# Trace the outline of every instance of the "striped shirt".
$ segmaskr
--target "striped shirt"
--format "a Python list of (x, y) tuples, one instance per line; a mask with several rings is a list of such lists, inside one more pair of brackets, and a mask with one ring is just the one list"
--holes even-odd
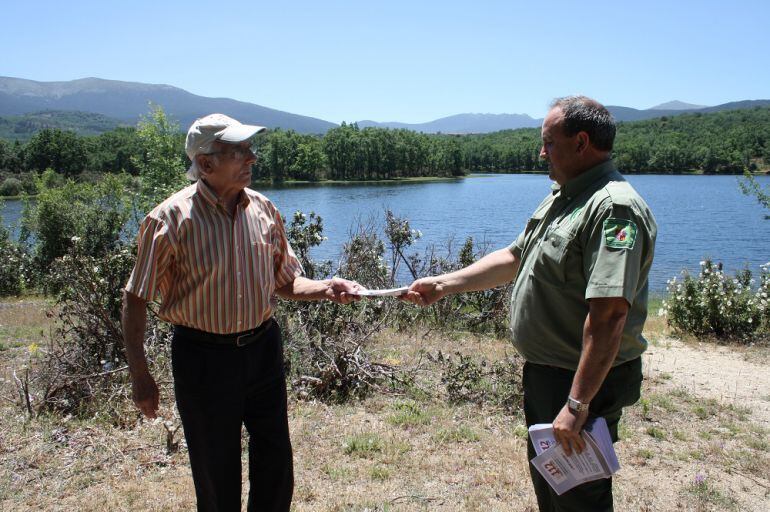
[(144, 219), (138, 232), (138, 252), (135, 266), (125, 290), (149, 302), (160, 295), (159, 317), (168, 322), (218, 334), (231, 334), (254, 329), (272, 315), (271, 299), (275, 290), (291, 282), (302, 273), (302, 268), (287, 240), (281, 216), (273, 204), (263, 195), (247, 188), (242, 191), (233, 217), (209, 187), (201, 180), (174, 194), (152, 210)]

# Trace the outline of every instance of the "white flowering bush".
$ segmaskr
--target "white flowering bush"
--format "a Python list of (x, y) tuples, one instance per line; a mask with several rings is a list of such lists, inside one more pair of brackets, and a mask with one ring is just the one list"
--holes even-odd
[[(83, 252), (82, 241), (77, 237), (73, 237), (71, 249), (65, 255), (53, 261), (48, 279), (52, 281), (57, 292), (54, 312), (59, 317), (55, 329), (51, 332), (48, 344), (40, 349), (41, 355), (33, 371), (30, 386), (38, 412), (51, 411), (83, 417), (89, 417), (98, 414), (118, 426), (131, 426), (137, 414), (130, 400), (130, 385), (121, 324), (122, 290), (134, 265), (136, 248), (132, 245), (122, 245), (102, 256), (92, 256)], [(170, 329), (151, 312), (147, 318), (145, 349), (152, 372), (160, 382), (170, 382), (169, 349)]]
[(8, 230), (2, 227), (2, 218), (0, 218), (0, 297), (13, 296), (18, 296), (25, 290), (31, 265), (30, 257), (26, 251), (18, 244), (11, 240)]
[(696, 278), (684, 272), (681, 279), (674, 278), (668, 282), (668, 298), (662, 305), (669, 325), (682, 332), (698, 335), (712, 335), (718, 338), (748, 341), (767, 336), (770, 331), (770, 307), (768, 296), (770, 292), (770, 263), (761, 266), (758, 283), (749, 269), (738, 272), (733, 278), (725, 275), (721, 264), (714, 264), (710, 259), (700, 262), (701, 270)]

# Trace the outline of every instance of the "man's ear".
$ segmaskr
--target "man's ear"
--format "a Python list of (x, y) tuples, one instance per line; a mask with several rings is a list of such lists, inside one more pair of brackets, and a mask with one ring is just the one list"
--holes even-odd
[(584, 131), (580, 131), (577, 135), (577, 147), (576, 149), (578, 153), (582, 153), (588, 148), (589, 142), (589, 135)]
[(196, 155), (197, 163), (202, 175), (206, 175), (210, 173), (212, 169), (212, 164), (211, 159), (206, 156), (207, 155)]

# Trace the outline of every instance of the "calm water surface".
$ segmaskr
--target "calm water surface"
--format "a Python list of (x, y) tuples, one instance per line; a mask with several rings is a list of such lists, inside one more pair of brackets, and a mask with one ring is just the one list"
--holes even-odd
[[(550, 190), (550, 182), (545, 175), (475, 175), (464, 179), (442, 182), (377, 185), (337, 185), (273, 188), (261, 190), (272, 200), (286, 217), (290, 218), (295, 210), (314, 211), (323, 218), (325, 234), (329, 239), (312, 253), (315, 258), (338, 260), (341, 246), (358, 223), (373, 220), (381, 226), (385, 207), (389, 208), (397, 215), (409, 219), (412, 227), (424, 233), (416, 249), (421, 250), (428, 244), (443, 246), (453, 238), (456, 250), (467, 236), (486, 243), (490, 251), (508, 245), (523, 228), (530, 214)], [(697, 273), (699, 261), (707, 257), (723, 262), (730, 273), (747, 265), (756, 273), (760, 265), (770, 261), (770, 220), (764, 219), (765, 211), (752, 197), (741, 195), (736, 176), (679, 176), (641, 175), (626, 177), (647, 201), (657, 218), (659, 229), (655, 260), (651, 273), (651, 288), (658, 293), (665, 291), (666, 281), (686, 268)], [(7, 202), (2, 214), (5, 224), (12, 224), (18, 220), (22, 207), (19, 201)], [(765, 176), (757, 178), (764, 187), (770, 185), (770, 177)]]

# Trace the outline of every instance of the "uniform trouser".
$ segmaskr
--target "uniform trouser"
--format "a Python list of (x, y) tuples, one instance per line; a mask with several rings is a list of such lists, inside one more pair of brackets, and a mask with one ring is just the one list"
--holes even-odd
[[(552, 423), (566, 402), (571, 387), (575, 372), (555, 367), (525, 363), (523, 371), (524, 405), (526, 422), (528, 426), (539, 423)], [(617, 430), (623, 407), (632, 405), (639, 399), (642, 379), (641, 357), (611, 369), (598, 392), (591, 402), (590, 411), (592, 415), (603, 416), (607, 423), (613, 442), (618, 440)], [(540, 511), (545, 512), (600, 512), (613, 510), (612, 479), (602, 479), (580, 485), (559, 496), (553, 490), (545, 480), (530, 463), (530, 471)], [(532, 443), (528, 441), (528, 455), (529, 461), (536, 456)]]
[(187, 339), (175, 332), (172, 344), (172, 363), (177, 404), (188, 448), (199, 511), (241, 511), (241, 430), (244, 423), (249, 434), (249, 511), (289, 511), (293, 491), (293, 465), (287, 415), (287, 403), (281, 334), (277, 323), (273, 322), (259, 339), (244, 347), (208, 343)]

